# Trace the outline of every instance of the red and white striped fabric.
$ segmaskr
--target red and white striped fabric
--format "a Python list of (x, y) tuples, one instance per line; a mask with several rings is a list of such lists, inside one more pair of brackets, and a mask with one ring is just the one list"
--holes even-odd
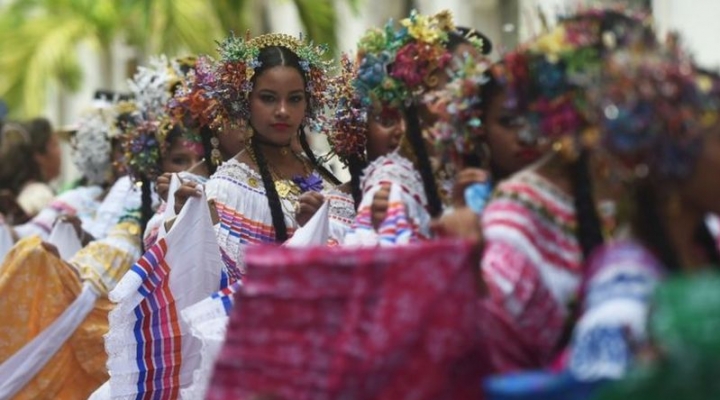
[(482, 328), (489, 341), (488, 348), (492, 355), (494, 366), (498, 372), (504, 372), (545, 367), (551, 362), (569, 314), (570, 303), (576, 298), (582, 270), (582, 254), (575, 236), (576, 220), (572, 198), (531, 169), (520, 173), (499, 185), (482, 218), (484, 235), (486, 240), (482, 266), (483, 276), (488, 286), (490, 296), (483, 302), (485, 314), (481, 320)]

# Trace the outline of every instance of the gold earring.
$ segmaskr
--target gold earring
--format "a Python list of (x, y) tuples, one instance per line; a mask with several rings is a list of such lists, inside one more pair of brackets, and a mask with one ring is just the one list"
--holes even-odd
[(212, 148), (210, 156), (211, 154), (211, 161), (215, 166), (219, 166), (222, 162), (223, 161), (221, 152), (220, 152), (219, 148), (220, 142), (217, 136), (213, 136), (210, 140), (210, 141)]

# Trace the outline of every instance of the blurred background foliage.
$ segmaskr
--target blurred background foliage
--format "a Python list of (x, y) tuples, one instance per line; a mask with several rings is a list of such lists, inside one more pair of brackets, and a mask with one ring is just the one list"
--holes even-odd
[[(267, 18), (271, 2), (257, 0), (15, 0), (0, 6), (0, 97), (8, 104), (11, 118), (24, 118), (41, 114), (47, 102), (48, 88), (53, 83), (62, 91), (74, 92), (80, 87), (84, 78), (81, 46), (90, 46), (99, 55), (101, 86), (110, 87), (114, 71), (113, 47), (119, 43), (130, 48), (139, 62), (149, 55), (163, 53), (171, 56), (189, 54), (205, 54), (214, 55), (216, 42), (232, 31), (240, 34), (249, 29), (254, 35), (268, 31)], [(337, 16), (336, 3), (332, 0), (285, 0), (296, 8), (303, 28), (312, 41), (328, 44), (334, 50), (337, 42)], [(347, 0), (355, 11), (359, 0)]]

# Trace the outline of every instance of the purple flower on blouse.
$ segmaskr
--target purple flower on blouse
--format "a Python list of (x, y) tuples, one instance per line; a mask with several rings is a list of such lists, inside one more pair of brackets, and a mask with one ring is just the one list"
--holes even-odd
[(319, 175), (315, 173), (313, 173), (305, 177), (298, 175), (292, 178), (293, 182), (299, 187), (302, 193), (309, 191), (313, 191), (320, 192), (323, 188), (323, 182)]

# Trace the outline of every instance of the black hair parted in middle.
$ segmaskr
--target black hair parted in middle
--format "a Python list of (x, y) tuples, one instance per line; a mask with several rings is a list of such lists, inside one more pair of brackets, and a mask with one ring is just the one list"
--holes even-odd
[[(270, 208), (275, 234), (275, 241), (280, 243), (288, 239), (287, 227), (285, 223), (285, 217), (277, 191), (266, 160), (257, 140), (250, 139), (251, 147), (254, 152)], [(301, 75), (305, 84), (307, 84), (307, 78), (301, 64), (301, 58), (288, 48), (281, 46), (269, 46), (260, 50), (258, 57), (260, 66), (255, 69), (254, 80), (268, 69), (279, 66), (286, 66), (296, 69)], [(335, 184), (340, 184), (339, 180), (319, 162), (309, 145), (302, 125), (298, 132), (298, 138), (306, 156), (310, 161), (315, 169)], [(310, 115), (311, 109), (305, 114)], [(309, 100), (306, 106), (310, 107)]]

